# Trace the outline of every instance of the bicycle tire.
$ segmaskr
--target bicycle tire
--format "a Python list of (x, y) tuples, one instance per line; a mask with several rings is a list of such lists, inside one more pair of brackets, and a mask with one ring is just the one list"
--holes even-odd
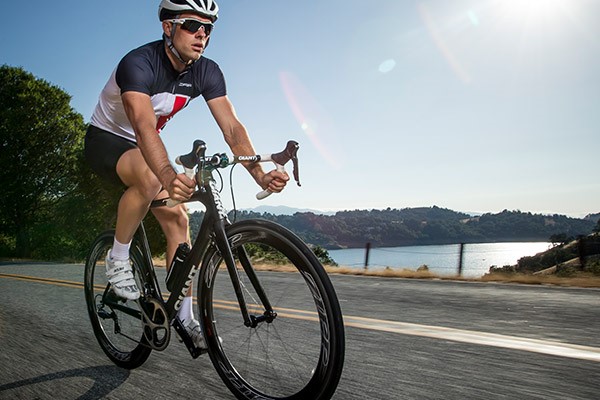
[[(277, 316), (271, 323), (263, 322), (254, 328), (245, 326), (227, 269), (218, 250), (212, 245), (204, 256), (198, 285), (200, 317), (211, 361), (224, 382), (238, 399), (303, 399), (322, 400), (331, 398), (337, 387), (342, 373), (345, 347), (343, 320), (338, 300), (330, 280), (318, 259), (303, 241), (286, 228), (267, 220), (245, 220), (227, 227), (227, 236), (235, 256), (242, 247), (248, 252), (256, 248), (269, 251), (251, 258), (255, 270), (261, 256), (276, 259), (279, 266), (269, 266), (270, 271), (257, 271), (261, 283)], [(260, 301), (236, 255), (238, 273), (249, 309), (255, 309)], [(286, 272), (271, 271), (285, 266)]]
[[(104, 261), (109, 249), (113, 246), (114, 231), (108, 231), (101, 234), (95, 241), (86, 261), (84, 289), (88, 312), (95, 336), (101, 348), (111, 361), (118, 366), (127, 369), (133, 369), (138, 367), (146, 361), (152, 350), (145, 339), (141, 318), (122, 312), (125, 310), (131, 313), (139, 313), (140, 309), (138, 302), (120, 300), (119, 309), (104, 304), (104, 299), (110, 295), (110, 285), (106, 278)], [(141, 265), (144, 261), (140, 247), (132, 243), (130, 254), (134, 273), (139, 287), (141, 287), (139, 280)]]

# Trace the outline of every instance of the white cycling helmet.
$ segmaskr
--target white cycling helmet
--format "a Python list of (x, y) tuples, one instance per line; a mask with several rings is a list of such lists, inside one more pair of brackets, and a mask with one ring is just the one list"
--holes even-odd
[(161, 21), (168, 19), (174, 18), (178, 15), (184, 12), (194, 12), (211, 19), (214, 23), (217, 20), (219, 7), (214, 0), (162, 0), (159, 6), (158, 14)]

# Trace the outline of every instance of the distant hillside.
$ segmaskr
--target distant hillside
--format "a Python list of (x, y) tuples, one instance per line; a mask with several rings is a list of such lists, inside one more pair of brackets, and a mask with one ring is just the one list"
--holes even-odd
[(595, 213), (597, 214), (589, 214), (584, 217), (584, 219), (594, 221), (592, 222), (596, 222), (600, 221), (600, 213)]
[[(261, 218), (275, 221), (289, 228), (309, 243), (322, 246), (328, 249), (362, 247), (368, 242), (377, 247), (388, 247), (413, 245), (491, 242), (512, 241), (547, 241), (553, 235), (563, 234), (572, 237), (590, 234), (597, 223), (589, 219), (579, 219), (558, 215), (545, 215), (505, 210), (500, 213), (474, 216), (434, 206), (428, 207), (399, 209), (342, 211), (331, 215), (318, 215), (311, 212), (280, 215), (247, 211), (238, 211), (237, 219)], [(203, 213), (197, 212), (191, 215), (192, 233), (197, 232)]]
[(336, 212), (330, 212), (311, 209), (301, 209), (284, 206), (276, 206), (264, 205), (266, 206), (261, 206), (250, 209), (242, 210), (244, 211), (257, 213), (261, 214), (266, 213), (277, 215), (293, 215), (297, 213), (306, 213), (310, 212), (319, 215), (334, 215)]

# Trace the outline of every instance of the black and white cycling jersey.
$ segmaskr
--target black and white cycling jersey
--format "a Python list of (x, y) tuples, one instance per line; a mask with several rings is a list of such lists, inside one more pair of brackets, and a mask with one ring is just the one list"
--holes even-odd
[(191, 100), (201, 95), (206, 101), (226, 95), (226, 85), (222, 72), (217, 64), (208, 58), (202, 57), (181, 73), (177, 72), (173, 67), (165, 51), (163, 39), (142, 46), (128, 53), (120, 62), (112, 74), (100, 95), (99, 100), (90, 121), (91, 125), (129, 140), (136, 142), (135, 134), (125, 112), (121, 97), (122, 93), (129, 91), (141, 92), (149, 95), (157, 118), (156, 131), (160, 132), (170, 118), (189, 104)]

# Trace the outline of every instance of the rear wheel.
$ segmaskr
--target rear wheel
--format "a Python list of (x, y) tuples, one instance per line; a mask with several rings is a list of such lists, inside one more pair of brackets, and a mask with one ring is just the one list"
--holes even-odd
[[(94, 243), (85, 265), (85, 296), (89, 315), (95, 335), (103, 351), (115, 364), (123, 368), (132, 369), (142, 365), (150, 355), (151, 350), (144, 336), (142, 320), (139, 301), (123, 300), (115, 296), (106, 277), (105, 268), (105, 259), (113, 243), (114, 231), (108, 231), (99, 236)], [(130, 256), (138, 287), (143, 287), (139, 280), (141, 264), (144, 260), (140, 248), (133, 243), (131, 247)]]
[[(252, 326), (245, 326), (228, 271), (220, 254), (216, 249), (210, 249), (204, 260), (199, 286), (201, 318), (211, 360), (224, 382), (239, 399), (259, 398), (276, 399), (329, 399), (335, 391), (342, 372), (344, 356), (344, 333), (342, 315), (334, 289), (323, 267), (309, 248), (295, 235), (279, 225), (260, 220), (251, 220), (234, 224), (227, 229), (227, 236), (233, 250), (245, 300), (251, 315), (259, 320)], [(241, 261), (245, 258), (247, 254), (272, 307), (272, 312), (266, 308)]]

